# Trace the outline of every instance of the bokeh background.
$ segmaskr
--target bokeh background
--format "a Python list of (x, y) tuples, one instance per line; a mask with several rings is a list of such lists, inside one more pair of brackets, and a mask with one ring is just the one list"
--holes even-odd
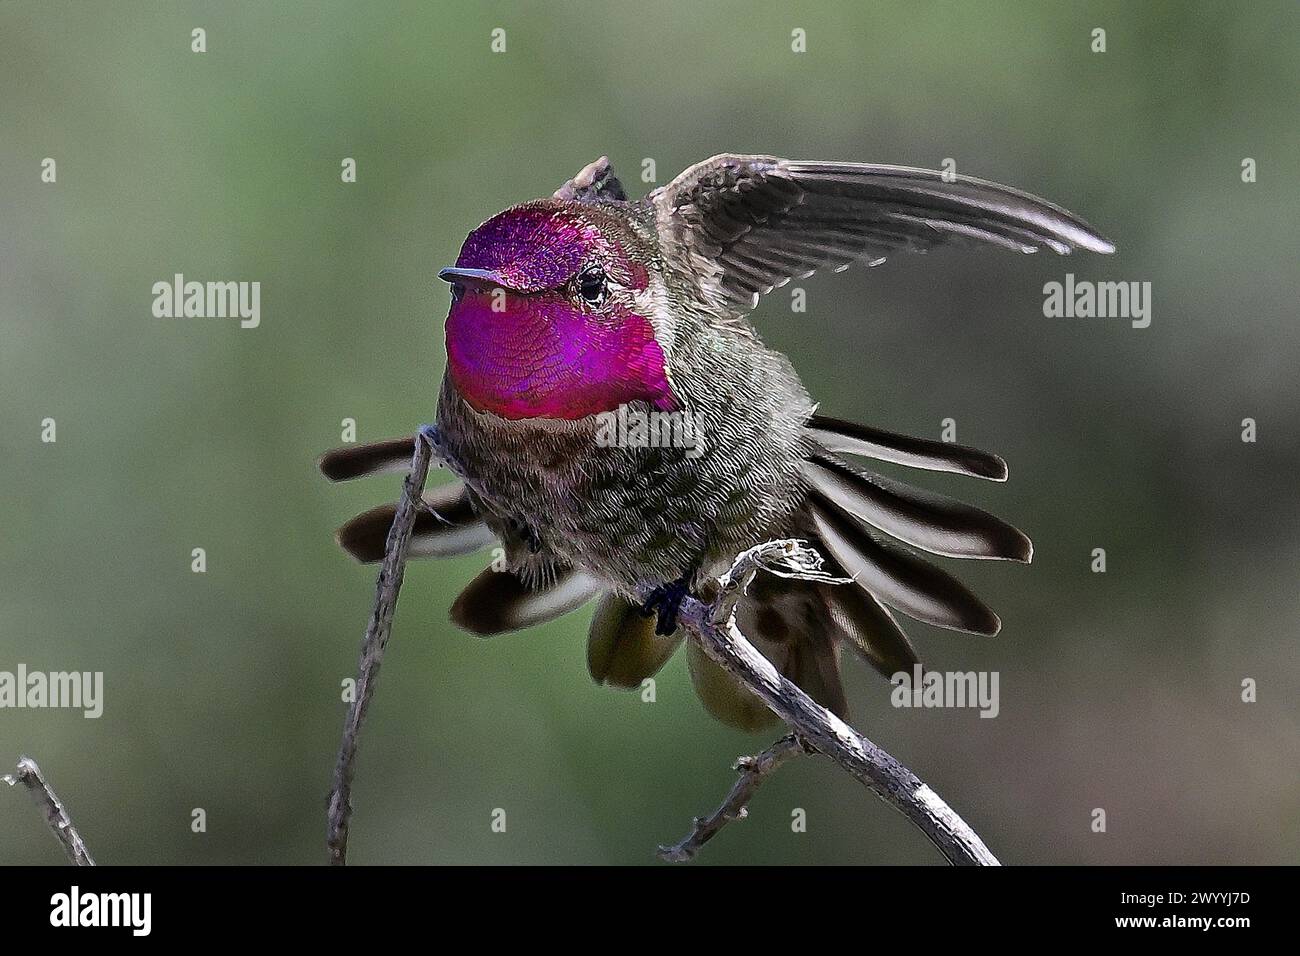
[[(433, 418), (448, 290), (434, 278), (472, 227), (505, 205), (546, 193), (603, 152), (635, 194), (643, 158), (654, 158), (659, 182), (721, 150), (938, 166), (1017, 185), (1079, 211), (1118, 243), (1111, 259), (950, 250), (807, 281), (808, 313), (791, 314), (787, 292), (765, 299), (754, 320), (831, 413), (933, 438), (951, 417), (960, 441), (1000, 452), (1012, 466), (1005, 486), (934, 475), (924, 482), (1003, 514), (1035, 538), (1034, 564), (960, 567), (1005, 621), (993, 640), (911, 627), (928, 666), (1001, 672), (1001, 715), (892, 709), (886, 685), (856, 661), (845, 661), (856, 724), (931, 782), (1007, 863), (1294, 863), (1300, 844), (1297, 468), (1300, 464), (1297, 300), (1300, 23), (1294, 3), (384, 3), (58, 3), (5, 0), (0, 18), (0, 669), (103, 670), (106, 702), (99, 721), (68, 711), (0, 710), (0, 758), (38, 758), (102, 863), (323, 863), (325, 795), (375, 575), (334, 550), (331, 530), (354, 512), (397, 495), (395, 476), (330, 487), (313, 466), (350, 416), (362, 441), (402, 434)], [(590, 683), (583, 651), (588, 610), (534, 631), (485, 641), (455, 631), (446, 608), (485, 557), (411, 565), (358, 766), (351, 854), (356, 863), (644, 863), (726, 792), (732, 758), (771, 742), (713, 724), (692, 696), (682, 654), (660, 674), (655, 704)], [(785, 767), (702, 863), (939, 863), (938, 853), (902, 819), (822, 760)], [(186, 278), (261, 281), (261, 327), (242, 331), (235, 320), (153, 318), (151, 285), (180, 271)], [(1075, 276), (1153, 283), (1153, 325), (1042, 316), (1043, 283)], [(0, 789), (0, 862), (59, 863), (62, 855), (24, 794)], [(57, 159), (57, 185), (39, 181), (42, 158)], [(357, 159), (358, 182), (340, 182), (342, 158)], [(57, 444), (39, 441), (44, 417), (57, 419)], [(208, 53), (190, 52), (192, 28), (206, 29)], [(190, 572), (192, 548), (206, 548), (208, 572)], [(1258, 680), (1258, 703), (1240, 701), (1242, 679)], [(1108, 811), (1108, 833), (1090, 832), (1094, 807)], [(1241, 182), (1242, 158), (1258, 161), (1258, 183)], [(1241, 442), (1244, 417), (1258, 420), (1258, 443)], [(807, 30), (808, 52), (790, 52), (793, 28)], [(1090, 52), (1092, 28), (1107, 30), (1107, 52)], [(507, 52), (489, 52), (494, 27), (506, 29)], [(207, 811), (207, 833), (191, 833), (192, 809)], [(807, 811), (807, 833), (791, 833), (792, 809)], [(1096, 547), (1107, 549), (1107, 573), (1089, 571)], [(507, 833), (488, 827), (496, 807), (507, 810)]]

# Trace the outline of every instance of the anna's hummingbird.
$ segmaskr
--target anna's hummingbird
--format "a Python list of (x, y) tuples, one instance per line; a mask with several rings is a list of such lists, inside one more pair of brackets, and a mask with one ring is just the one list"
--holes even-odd
[[(499, 541), (506, 567), (483, 571), (453, 603), (451, 619), (470, 632), (488, 634), (523, 628), (557, 617), (600, 595), (589, 632), (588, 662), (596, 681), (633, 688), (658, 670), (680, 642), (675, 616), (684, 593), (707, 597), (708, 584), (745, 548), (777, 538), (806, 538), (849, 585), (761, 577), (738, 610), (738, 624), (782, 672), (823, 704), (844, 715), (839, 649), (846, 641), (886, 676), (912, 669), (918, 657), (893, 612), (951, 629), (993, 635), (1000, 619), (957, 580), (899, 544), (946, 557), (1031, 560), (1032, 544), (1021, 532), (983, 511), (854, 466), (843, 454), (996, 480), (1008, 476), (1003, 459), (977, 450), (854, 425), (821, 415), (786, 356), (765, 346), (746, 316), (765, 292), (813, 272), (952, 242), (984, 242), (1024, 252), (1114, 251), (1111, 244), (1081, 219), (1041, 199), (991, 182), (896, 166), (789, 161), (767, 156), (720, 155), (696, 165), (640, 200), (629, 200), (603, 157), (549, 197), (516, 205), (487, 220), (467, 237), (455, 266), (441, 271), (453, 294), (446, 326), (447, 365), (436, 415), (441, 454), (460, 481), (430, 492), (414, 533), (412, 555), (456, 555)], [(771, 715), (700, 652), (689, 658), (693, 682), (708, 711), (731, 724), (756, 729)], [(320, 464), (326, 476), (339, 480), (400, 466), (410, 458), (411, 437), (328, 452)], [(389, 504), (362, 514), (339, 529), (338, 542), (360, 560), (379, 560), (395, 509)]]

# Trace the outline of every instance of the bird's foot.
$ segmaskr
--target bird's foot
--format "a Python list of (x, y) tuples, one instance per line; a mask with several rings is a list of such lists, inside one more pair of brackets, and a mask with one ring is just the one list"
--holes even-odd
[(692, 575), (688, 574), (675, 581), (657, 587), (650, 592), (640, 610), (643, 616), (648, 617), (657, 614), (656, 635), (663, 636), (670, 636), (677, 630), (679, 613), (682, 602), (690, 593), (689, 583)]

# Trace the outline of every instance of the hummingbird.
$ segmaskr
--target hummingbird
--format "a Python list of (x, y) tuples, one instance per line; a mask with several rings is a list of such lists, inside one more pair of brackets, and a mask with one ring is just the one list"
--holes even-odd
[[(604, 156), (547, 197), (513, 205), (470, 232), (454, 265), (438, 272), (452, 293), (445, 329), (447, 361), (436, 412), (438, 453), (457, 480), (427, 492), (411, 541), (411, 556), (450, 556), (496, 545), (499, 558), (468, 585), (450, 608), (452, 622), (479, 636), (525, 629), (596, 601), (587, 640), (588, 667), (597, 683), (634, 689), (660, 669), (683, 640), (676, 616), (686, 595), (708, 600), (715, 579), (743, 550), (773, 539), (803, 538), (847, 584), (759, 576), (737, 610), (737, 624), (774, 665), (818, 702), (845, 717), (840, 651), (846, 645), (887, 678), (920, 664), (899, 616), (958, 631), (992, 635), (1002, 627), (998, 616), (953, 575), (920, 556), (1030, 562), (1033, 544), (1021, 531), (983, 510), (880, 474), (864, 460), (1004, 482), (1008, 466), (995, 454), (844, 421), (822, 413), (786, 355), (767, 347), (748, 317), (762, 296), (798, 277), (946, 245), (988, 244), (1019, 252), (1113, 252), (1114, 246), (1086, 222), (1052, 203), (1004, 185), (925, 169), (876, 164), (792, 161), (769, 156), (725, 154), (700, 162), (639, 200), (629, 199)], [(690, 678), (706, 711), (730, 725), (755, 731), (775, 720), (762, 703), (687, 641)], [(327, 451), (319, 467), (332, 481), (403, 469), (411, 456), (413, 436)], [(361, 514), (338, 529), (337, 543), (360, 561), (380, 561), (396, 508), (389, 503)], [(614, 414), (651, 427), (612, 431)], [(678, 432), (652, 426), (679, 420), (691, 426)], [(690, 433), (693, 442), (647, 440)]]

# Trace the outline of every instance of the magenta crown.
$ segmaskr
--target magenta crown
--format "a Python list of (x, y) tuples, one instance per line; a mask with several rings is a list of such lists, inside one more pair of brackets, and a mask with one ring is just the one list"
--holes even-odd
[(588, 260), (613, 250), (612, 243), (594, 226), (552, 199), (510, 208), (486, 221), (469, 235), (463, 245), (456, 263), (457, 268), (479, 269), (495, 273), (507, 288), (523, 293), (530, 293), (559, 287), (569, 281)]

